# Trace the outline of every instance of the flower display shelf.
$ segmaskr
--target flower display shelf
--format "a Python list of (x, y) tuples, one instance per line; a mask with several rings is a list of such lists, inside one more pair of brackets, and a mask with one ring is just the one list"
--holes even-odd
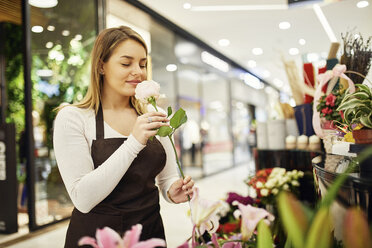
[[(344, 211), (347, 208), (351, 206), (359, 206), (367, 215), (368, 221), (372, 223), (372, 178), (361, 177), (359, 172), (355, 173), (351, 173), (345, 182), (341, 187), (337, 195), (335, 203), (338, 208), (334, 208), (335, 214), (340, 216)], [(338, 167), (345, 166), (350, 159), (348, 156), (340, 156), (329, 154), (323, 154), (320, 162), (313, 163), (314, 174), (318, 195), (320, 197), (324, 196), (328, 188), (335, 180), (338, 175)], [(332, 161), (337, 166), (329, 166), (327, 162)]]
[(256, 171), (267, 168), (279, 167), (284, 168), (288, 171), (293, 170), (300, 170), (305, 173), (304, 177), (299, 180), (300, 184), (299, 191), (300, 193), (299, 198), (301, 201), (309, 203), (311, 205), (315, 205), (317, 198), (316, 193), (314, 187), (312, 159), (322, 154), (321, 152), (310, 151), (304, 150), (289, 150), (285, 149), (281, 150), (259, 149), (254, 148), (254, 155), (255, 163), (256, 167)]

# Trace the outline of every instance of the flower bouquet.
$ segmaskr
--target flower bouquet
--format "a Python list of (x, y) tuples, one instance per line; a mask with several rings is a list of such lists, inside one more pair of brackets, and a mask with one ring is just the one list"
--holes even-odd
[(259, 170), (254, 176), (248, 179), (246, 183), (254, 189), (256, 194), (257, 200), (260, 203), (264, 205), (275, 205), (276, 201), (276, 197), (281, 190), (289, 191), (295, 194), (298, 194), (298, 188), (300, 184), (298, 180), (304, 176), (304, 172), (296, 170), (288, 171), (284, 168), (274, 167), (276, 168), (271, 168)]

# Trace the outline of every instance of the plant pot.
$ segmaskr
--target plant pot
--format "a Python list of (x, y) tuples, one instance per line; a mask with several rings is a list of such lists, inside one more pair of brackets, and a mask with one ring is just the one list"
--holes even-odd
[(355, 143), (358, 144), (372, 144), (372, 129), (361, 129), (359, 130), (353, 130), (352, 132), (354, 140), (355, 138)]

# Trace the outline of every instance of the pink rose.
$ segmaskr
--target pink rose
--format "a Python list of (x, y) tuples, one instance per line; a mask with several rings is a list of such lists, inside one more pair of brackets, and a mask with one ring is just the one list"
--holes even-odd
[(150, 99), (152, 99), (156, 101), (159, 97), (160, 93), (159, 94), (160, 89), (160, 85), (156, 82), (152, 80), (147, 80), (140, 83), (136, 86), (135, 93), (135, 97), (143, 103), (150, 103)]
[(328, 105), (332, 107), (336, 105), (335, 104), (336, 96), (331, 93), (332, 94), (329, 94), (326, 98), (326, 105)]
[(320, 111), (325, 115), (330, 114), (334, 111), (333, 110), (327, 107), (325, 108), (324, 108)]

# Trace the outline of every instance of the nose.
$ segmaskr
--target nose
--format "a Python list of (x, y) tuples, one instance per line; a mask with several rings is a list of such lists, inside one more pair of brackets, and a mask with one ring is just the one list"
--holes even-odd
[(140, 66), (138, 65), (134, 65), (132, 69), (132, 75), (137, 75), (142, 73), (142, 70)]

